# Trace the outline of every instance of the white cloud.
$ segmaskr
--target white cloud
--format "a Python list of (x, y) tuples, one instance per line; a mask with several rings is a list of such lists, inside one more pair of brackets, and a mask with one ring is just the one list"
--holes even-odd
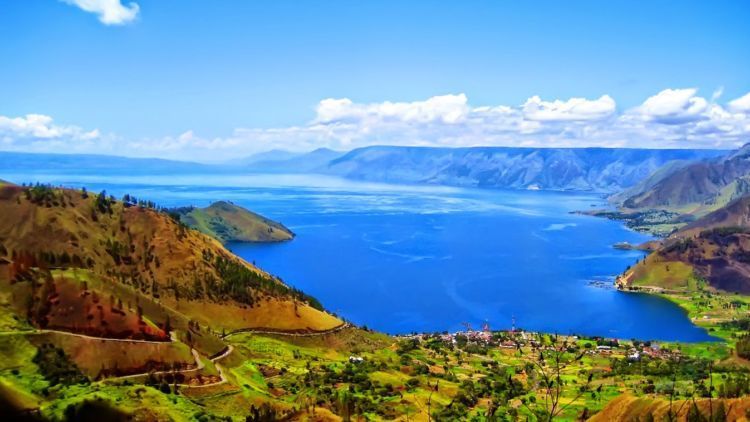
[(729, 102), (728, 106), (730, 110), (738, 112), (750, 112), (750, 91), (748, 93), (741, 97)]
[(696, 96), (697, 89), (691, 88), (686, 89), (666, 89), (653, 96), (648, 98), (641, 106), (639, 110), (643, 117), (656, 122), (667, 124), (678, 124), (703, 118), (703, 113), (707, 110), (709, 103), (705, 98)]
[(667, 89), (647, 99), (639, 106), (618, 113), (614, 100), (607, 94), (593, 100), (579, 98), (545, 101), (535, 96), (518, 106), (498, 105), (472, 106), (466, 94), (443, 95), (412, 102), (359, 103), (347, 98), (321, 100), (314, 109), (315, 113), (310, 122), (293, 126), (272, 128), (237, 128), (229, 136), (204, 137), (190, 130), (178, 135), (158, 138), (126, 139), (112, 135), (102, 135), (96, 130), (85, 130), (75, 126), (55, 124), (49, 116), (0, 117), (0, 149), (46, 152), (82, 152), (137, 156), (149, 156), (200, 161), (221, 161), (273, 149), (307, 151), (321, 147), (345, 150), (371, 145), (402, 145), (458, 147), (477, 146), (579, 147), (587, 146), (663, 148), (734, 148), (750, 141), (750, 94), (723, 105), (698, 97), (695, 89)]
[(87, 12), (96, 14), (101, 22), (106, 25), (121, 25), (129, 23), (136, 19), (140, 9), (139, 5), (135, 2), (131, 2), (126, 5), (122, 4), (121, 0), (61, 0), (67, 3), (76, 6)]
[(426, 123), (431, 122), (440, 122), (450, 124), (458, 123), (464, 119), (469, 109), (467, 97), (463, 94), (457, 95), (446, 95), (432, 97), (424, 101), (406, 102), (388, 102), (365, 104), (355, 104), (349, 98), (337, 99), (323, 99), (316, 108), (316, 121), (322, 123), (341, 122), (359, 120), (366, 120), (370, 122), (382, 122), (393, 121)]
[(523, 109), (524, 117), (529, 120), (544, 121), (562, 121), (595, 120), (605, 118), (613, 114), (616, 110), (616, 103), (609, 95), (604, 95), (596, 100), (588, 100), (584, 98), (572, 98), (566, 101), (557, 100), (549, 102), (541, 100), (540, 96), (534, 96), (528, 99), (523, 105)]
[(29, 114), (23, 117), (19, 117), (11, 118), (0, 115), (0, 138), (8, 142), (14, 139), (36, 139), (40, 140), (66, 138), (76, 140), (82, 140), (86, 141), (98, 138), (100, 134), (98, 130), (86, 131), (76, 126), (71, 126), (57, 125), (53, 124), (53, 119), (49, 116), (37, 114)]

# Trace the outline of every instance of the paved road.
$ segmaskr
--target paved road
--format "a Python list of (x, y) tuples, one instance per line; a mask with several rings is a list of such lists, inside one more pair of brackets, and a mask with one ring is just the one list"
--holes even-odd
[(29, 335), (38, 335), (50, 333), (54, 333), (82, 338), (91, 340), (112, 341), (130, 343), (163, 344), (173, 342), (176, 340), (173, 336), (174, 333), (170, 333), (170, 341), (162, 340), (150, 340), (128, 339), (121, 339), (105, 337), (100, 337), (81, 334), (58, 330), (48, 329), (40, 329), (38, 330), (17, 331), (7, 332), (1, 332), (0, 335), (16, 335), (20, 334)]
[(187, 384), (181, 386), (189, 388), (201, 388), (210, 387), (223, 384), (227, 382), (227, 379), (223, 371), (223, 367), (215, 362), (224, 358), (230, 354), (234, 349), (232, 345), (229, 345), (226, 351), (220, 355), (211, 359), (214, 363), (217, 370), (219, 372), (220, 380), (212, 383), (200, 385), (191, 385)]

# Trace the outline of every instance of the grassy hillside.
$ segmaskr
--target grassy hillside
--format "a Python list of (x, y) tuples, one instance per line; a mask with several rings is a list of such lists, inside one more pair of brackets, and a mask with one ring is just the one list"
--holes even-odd
[(326, 329), (341, 324), (337, 319), (322, 311), (318, 301), (284, 284), (277, 279), (233, 255), (214, 239), (187, 227), (164, 212), (107, 197), (105, 192), (98, 194), (40, 186), (33, 187), (3, 186), (0, 190), (0, 233), (0, 256), (12, 262), (9, 275), (12, 280), (25, 280), (33, 268), (78, 268), (92, 274), (106, 290), (129, 288), (138, 294), (132, 300), (147, 297), (163, 305), (178, 308), (191, 319), (208, 320), (221, 313), (219, 328), (253, 327), (291, 330)]
[[(581, 420), (598, 415), (599, 420), (628, 420), (644, 414), (639, 408), (662, 412), (671, 397), (677, 404), (692, 403), (703, 417), (711, 412), (701, 397), (712, 396), (712, 404), (724, 403), (727, 415), (745, 415), (750, 403), (736, 397), (750, 394), (750, 339), (747, 298), (701, 292), (700, 301), (691, 299), (691, 317), (701, 316), (728, 343), (676, 344), (508, 331), (418, 335), (395, 337), (342, 325), (338, 319), (317, 309), (317, 302), (230, 254), (217, 240), (184, 226), (164, 211), (89, 193), (41, 186), (30, 188), (4, 185), (0, 191), (0, 238), (0, 414), (11, 418), (24, 416), (52, 420), (250, 420), (329, 421), (352, 420)], [(672, 265), (664, 273), (674, 274), (675, 287), (691, 270)]]
[(620, 279), (620, 284), (625, 287), (654, 287), (669, 290), (693, 290), (697, 287), (696, 280), (704, 280), (712, 287), (723, 291), (750, 294), (750, 218), (750, 197), (742, 197), (731, 202), (727, 205), (685, 226), (663, 241), (660, 248), (634, 266)]
[[(674, 392), (674, 408), (681, 416), (694, 399), (698, 410), (706, 416), (710, 411), (703, 396), (712, 387), (714, 411), (722, 402), (728, 415), (744, 415), (750, 403), (733, 398), (747, 394), (750, 383), (745, 372), (747, 363), (741, 358), (704, 354), (711, 346), (625, 341), (516, 332), (464, 333), (446, 338), (442, 335), (421, 335), (399, 338), (348, 328), (331, 334), (309, 337), (274, 335), (240, 334), (225, 339), (232, 351), (215, 361), (206, 360), (214, 368), (204, 374), (205, 386), (174, 385), (169, 372), (136, 378), (82, 379), (91, 369), (80, 367), (82, 348), (67, 347), (63, 356), (42, 340), (29, 341), (22, 336), (0, 337), (0, 349), (6, 358), (0, 365), (0, 395), (18, 408), (37, 409), (47, 418), (59, 418), (97, 398), (110, 407), (145, 420), (168, 416), (173, 420), (215, 420), (219, 418), (259, 420), (326, 421), (355, 420), (530, 420), (584, 420), (593, 416), (594, 420), (631, 421), (645, 410), (668, 411), (670, 396)], [(65, 368), (65, 379), (51, 368)], [(640, 355), (636, 361), (630, 357), (636, 352)], [(178, 349), (172, 358), (181, 359)]]
[(218, 201), (205, 208), (180, 208), (173, 211), (179, 214), (180, 221), (192, 228), (215, 238), (224, 243), (232, 241), (245, 242), (271, 242), (291, 240), (294, 236), (292, 232), (281, 224), (226, 201)]
[(703, 231), (719, 228), (735, 228), (739, 227), (750, 228), (750, 196), (746, 196), (735, 199), (724, 206), (708, 214), (702, 218), (688, 225), (675, 235), (675, 237), (684, 238), (694, 235)]
[(694, 399), (678, 399), (671, 402), (665, 398), (637, 397), (627, 394), (617, 397), (608, 404), (606, 408), (592, 417), (590, 422), (627, 421), (651, 421), (674, 420), (740, 421), (747, 420), (746, 410), (750, 407), (750, 397), (744, 397), (736, 399), (709, 400), (704, 398)]

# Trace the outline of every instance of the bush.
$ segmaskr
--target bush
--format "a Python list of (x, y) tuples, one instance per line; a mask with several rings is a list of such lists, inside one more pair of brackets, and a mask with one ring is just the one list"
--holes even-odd
[(88, 383), (88, 380), (74, 363), (68, 358), (63, 349), (57, 347), (51, 344), (43, 344), (38, 350), (32, 361), (39, 367), (40, 372), (51, 385), (55, 385), (59, 384), (66, 385), (81, 384)]

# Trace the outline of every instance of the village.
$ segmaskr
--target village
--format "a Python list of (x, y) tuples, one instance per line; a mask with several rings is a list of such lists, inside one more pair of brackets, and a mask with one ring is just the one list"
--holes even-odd
[(668, 348), (656, 342), (650, 341), (626, 340), (593, 336), (565, 335), (553, 335), (519, 329), (514, 326), (509, 330), (492, 330), (486, 321), (479, 330), (473, 329), (470, 323), (463, 323), (465, 329), (451, 333), (447, 332), (437, 333), (414, 333), (396, 336), (401, 339), (421, 342), (432, 342), (437, 339), (449, 348), (472, 349), (471, 345), (482, 350), (494, 348), (505, 349), (518, 349), (549, 350), (563, 346), (583, 349), (583, 353), (590, 355), (625, 357), (630, 361), (639, 361), (645, 357), (653, 359), (674, 359), (681, 355), (681, 350)]

